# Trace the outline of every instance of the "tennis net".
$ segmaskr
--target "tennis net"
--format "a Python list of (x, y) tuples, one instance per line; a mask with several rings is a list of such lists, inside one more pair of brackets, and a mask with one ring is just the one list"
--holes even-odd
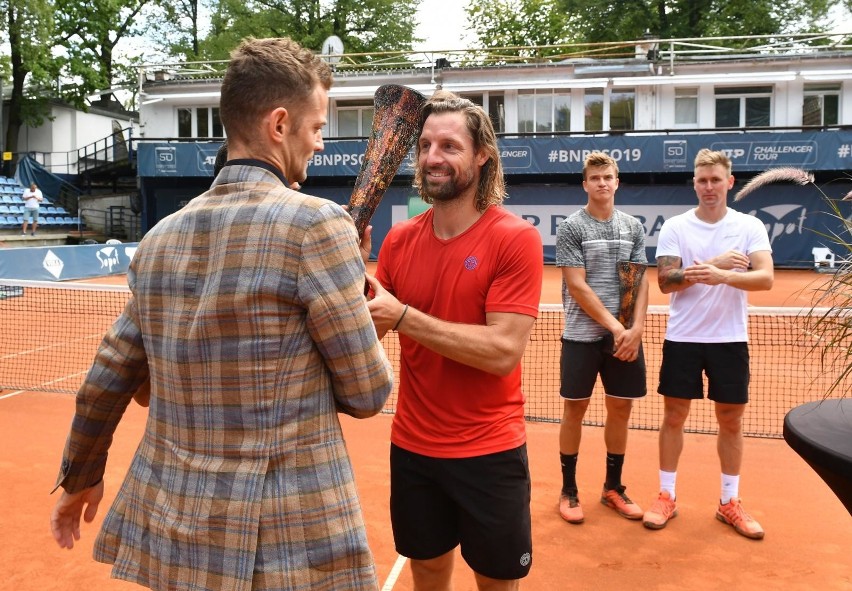
[[(81, 385), (103, 335), (122, 310), (130, 294), (126, 286), (114, 286), (2, 280), (0, 284), (0, 387), (4, 390), (25, 390), (75, 393)], [(849, 361), (850, 342), (840, 343), (826, 351), (812, 331), (814, 314), (821, 315), (826, 311), (795, 308), (751, 308), (749, 318), (751, 364), (750, 404), (744, 417), (744, 430), (749, 436), (781, 437), (784, 415), (795, 406), (823, 398)], [(523, 360), (523, 386), (527, 398), (526, 413), (529, 421), (559, 422), (562, 412), (562, 402), (559, 395), (561, 336), (563, 325), (562, 307), (558, 305), (543, 305)], [(655, 393), (667, 318), (667, 306), (650, 306), (643, 340), (648, 373), (648, 396), (635, 403), (630, 426), (637, 429), (658, 429), (662, 418), (662, 397)], [(715, 433), (716, 425), (712, 404), (706, 401), (695, 401), (685, 428), (690, 432)], [(586, 424), (603, 425), (605, 418), (604, 396), (599, 382), (586, 415)], [(395, 333), (388, 333), (383, 342), (395, 366), (399, 368), (399, 345)], [(395, 390), (385, 407), (387, 412), (394, 412), (397, 396)], [(835, 392), (848, 392), (848, 384), (842, 384)]]

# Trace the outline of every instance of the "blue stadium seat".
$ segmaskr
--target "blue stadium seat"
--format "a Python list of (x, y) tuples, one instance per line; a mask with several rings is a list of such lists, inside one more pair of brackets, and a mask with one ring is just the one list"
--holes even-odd
[(0, 206), (0, 214), (5, 215), (11, 214), (11, 210), (9, 206), (4, 204)]
[(57, 216), (58, 215), (65, 216), (70, 216), (69, 212), (64, 209), (64, 208), (60, 206), (56, 206), (55, 208)]
[(51, 206), (43, 207), (45, 215), (46, 214), (57, 214), (58, 212), (56, 207)]
[(3, 203), (10, 204), (15, 202), (15, 201), (12, 196), (3, 194), (0, 198), (1, 199)]

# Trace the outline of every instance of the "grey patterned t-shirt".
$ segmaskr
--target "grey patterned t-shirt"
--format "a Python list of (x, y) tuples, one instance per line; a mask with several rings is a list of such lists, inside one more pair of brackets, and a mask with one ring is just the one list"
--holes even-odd
[[(557, 229), (556, 250), (556, 266), (561, 267), (581, 267), (585, 269), (587, 283), (610, 312), (617, 317), (620, 301), (617, 261), (628, 261), (647, 264), (644, 229), (640, 222), (631, 215), (616, 210), (608, 220), (600, 221), (589, 215), (585, 208), (581, 208), (559, 224)], [(563, 278), (562, 295), (565, 318), (563, 337), (568, 340), (587, 342), (599, 340), (608, 334), (607, 330), (589, 316), (570, 295)]]

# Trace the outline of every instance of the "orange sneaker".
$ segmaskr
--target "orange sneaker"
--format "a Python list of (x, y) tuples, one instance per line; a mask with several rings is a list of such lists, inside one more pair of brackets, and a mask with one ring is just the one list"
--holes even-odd
[(733, 498), (726, 504), (720, 504), (716, 513), (716, 518), (721, 521), (730, 525), (740, 534), (751, 539), (762, 539), (765, 534), (763, 529), (758, 522), (747, 513), (742, 507), (741, 500), (737, 498)]
[(676, 502), (671, 497), (668, 491), (661, 491), (649, 510), (644, 513), (643, 520), (643, 524), (646, 528), (653, 529), (660, 529), (664, 528), (669, 520), (677, 516)]
[(612, 508), (620, 515), (628, 519), (635, 520), (643, 518), (643, 510), (624, 493), (626, 486), (619, 486), (618, 488), (609, 490), (604, 488), (600, 501), (604, 505)]
[(576, 495), (569, 495), (562, 492), (559, 502), (559, 513), (562, 518), (569, 523), (574, 524), (581, 524), (584, 520), (584, 514), (578, 498)]

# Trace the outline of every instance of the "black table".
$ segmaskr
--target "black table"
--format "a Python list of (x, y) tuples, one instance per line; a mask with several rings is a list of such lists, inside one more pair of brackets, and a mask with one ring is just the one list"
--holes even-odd
[(852, 398), (841, 398), (808, 403), (794, 408), (784, 417), (783, 436), (788, 445), (802, 457), (829, 486), (852, 516)]

